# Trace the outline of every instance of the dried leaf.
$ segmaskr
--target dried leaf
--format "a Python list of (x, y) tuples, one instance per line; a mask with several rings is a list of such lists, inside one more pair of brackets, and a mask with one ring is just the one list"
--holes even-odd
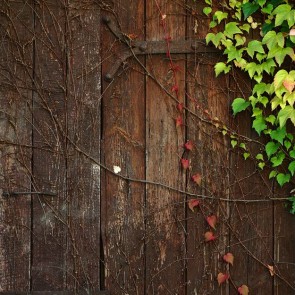
[(179, 90), (178, 85), (173, 85), (172, 89), (170, 90), (173, 92), (178, 93)]
[(283, 86), (291, 93), (293, 91), (295, 84), (295, 82), (293, 81), (288, 80), (284, 80), (283, 82)]
[(216, 229), (215, 225), (216, 227), (217, 217), (214, 215), (210, 215), (212, 216), (208, 216), (206, 219), (207, 223), (214, 229), (216, 230)]
[(182, 126), (183, 125), (183, 121), (181, 116), (178, 116), (176, 119), (176, 127)]
[(117, 173), (121, 172), (121, 168), (118, 166), (113, 166), (113, 169), (114, 173), (119, 174)]
[(189, 151), (191, 151), (193, 148), (193, 142), (190, 140), (188, 141), (184, 144), (185, 149)]
[(274, 266), (268, 265), (267, 266), (268, 268), (271, 276), (274, 276), (275, 275)]
[(223, 283), (229, 279), (229, 274), (225, 274), (220, 272), (217, 277), (217, 279), (219, 286)]
[(205, 238), (205, 240), (206, 242), (213, 241), (217, 238), (215, 237), (213, 232), (209, 231), (204, 234)]
[(198, 205), (200, 204), (199, 200), (195, 199), (190, 199), (188, 202), (188, 206), (191, 211), (194, 212), (194, 207), (200, 206)]
[(198, 173), (192, 176), (192, 180), (200, 186), (201, 185), (201, 181), (202, 179), (200, 174)]
[(182, 112), (184, 108), (184, 107), (183, 103), (179, 103), (178, 105), (177, 103), (177, 108), (179, 112)]
[(190, 161), (187, 159), (183, 159), (182, 157), (181, 162), (181, 164), (183, 169), (188, 169), (190, 164)]
[(232, 265), (233, 265), (234, 259), (234, 257), (232, 253), (228, 253), (224, 255), (223, 258), (224, 261)]
[(247, 285), (241, 285), (238, 289), (239, 294), (242, 295), (248, 295), (249, 293), (249, 289)]
[(161, 20), (163, 21), (167, 16), (168, 15), (164, 14), (161, 16)]

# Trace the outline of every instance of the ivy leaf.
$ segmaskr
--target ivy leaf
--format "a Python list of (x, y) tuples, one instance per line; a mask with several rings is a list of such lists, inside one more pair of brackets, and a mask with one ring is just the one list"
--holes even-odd
[(238, 289), (239, 294), (242, 295), (248, 295), (249, 293), (249, 289), (247, 285), (241, 285)]
[(238, 98), (234, 99), (234, 100), (232, 104), (232, 107), (234, 115), (235, 115), (240, 112), (245, 110), (249, 105), (250, 107), (250, 102), (249, 102), (242, 98)]
[(269, 175), (269, 179), (276, 177), (277, 173), (277, 171), (273, 170), (272, 170)]
[(188, 202), (188, 206), (191, 211), (194, 212), (194, 208), (198, 206), (199, 206), (200, 202), (199, 200), (195, 199), (190, 199)]
[(228, 17), (228, 13), (221, 11), (216, 11), (214, 14), (214, 18), (216, 18), (218, 22), (219, 25), (222, 20), (227, 18)]
[(223, 283), (229, 279), (229, 274), (225, 274), (220, 272), (221, 273), (218, 273), (217, 279), (219, 286)]
[(253, 40), (248, 43), (247, 52), (252, 59), (253, 57), (255, 52), (261, 53), (265, 53), (265, 51), (264, 50), (261, 42), (257, 40)]
[(203, 9), (203, 13), (207, 16), (212, 12), (212, 8), (210, 7), (206, 7)]
[(279, 173), (276, 177), (277, 181), (281, 187), (286, 183), (288, 183), (290, 180), (290, 174)]
[(248, 159), (250, 155), (250, 153), (246, 152), (242, 154), (244, 155), (243, 156), (246, 161), (247, 157)]
[(272, 166), (275, 167), (276, 167), (280, 166), (283, 162), (285, 158), (285, 154), (281, 152), (279, 152), (277, 156), (272, 157), (270, 160), (272, 162)]
[(292, 8), (289, 4), (283, 4), (274, 9), (273, 14), (274, 15), (276, 15), (275, 21), (275, 25), (276, 27), (281, 25), (288, 15)]
[(289, 170), (292, 176), (294, 176), (295, 170), (295, 161), (292, 161), (288, 166), (288, 170)]
[(291, 75), (287, 75), (282, 84), (283, 84), (283, 85), (288, 91), (289, 92), (291, 93), (293, 91), (295, 84), (294, 79)]
[(188, 151), (191, 151), (193, 148), (193, 142), (190, 140), (189, 140), (184, 144), (184, 148)]
[(245, 20), (251, 15), (258, 10), (259, 6), (258, 4), (250, 2), (246, 3), (242, 5), (242, 9), (244, 17), (244, 21)]
[(279, 147), (279, 144), (271, 141), (267, 143), (265, 147), (265, 150), (268, 157), (269, 158), (274, 154), (276, 153)]
[(286, 125), (286, 121), (289, 119), (291, 120), (294, 125), (295, 125), (295, 111), (293, 107), (291, 106), (285, 106), (284, 108), (280, 110), (277, 117), (278, 117), (279, 123), (281, 128)]
[(210, 215), (212, 216), (208, 216), (206, 219), (207, 222), (210, 226), (211, 227), (216, 230), (217, 217), (214, 215)]
[(274, 78), (274, 82), (275, 90), (279, 88), (281, 86), (282, 86), (283, 81), (285, 80), (288, 75), (288, 72), (286, 70), (282, 69), (283, 70), (279, 70), (276, 74)]
[(256, 131), (260, 136), (261, 131), (265, 130), (267, 127), (267, 126), (263, 117), (262, 116), (262, 115), (258, 116), (257, 116), (255, 120), (253, 122), (252, 126)]
[(271, 138), (278, 141), (279, 142), (283, 145), (283, 141), (286, 136), (287, 132), (286, 133), (286, 128), (284, 125), (284, 127), (276, 129), (277, 130), (272, 130), (270, 134)]
[(232, 265), (233, 267), (234, 257), (232, 253), (228, 253), (224, 255), (223, 258), (224, 261)]
[(216, 238), (216, 236), (214, 236), (214, 233), (210, 231), (206, 232), (204, 235), (206, 243), (207, 242), (214, 241)]
[(262, 44), (266, 44), (267, 48), (270, 50), (275, 47), (277, 43), (276, 38), (276, 32), (274, 31), (268, 31), (270, 32), (266, 33), (262, 40)]
[(237, 23), (235, 22), (230, 22), (225, 25), (225, 35), (230, 38), (233, 38), (233, 35), (236, 34), (242, 34), (242, 32), (239, 28)]
[(182, 158), (181, 161), (182, 168), (186, 170), (187, 169), (188, 169), (190, 165), (190, 161), (187, 159)]
[(197, 174), (193, 175), (192, 178), (193, 181), (200, 186), (201, 184), (202, 177), (201, 176), (198, 172)]
[(231, 67), (230, 65), (228, 66), (223, 62), (218, 62), (214, 67), (216, 76), (218, 76), (221, 72), (228, 73), (230, 71)]
[(293, 149), (294, 150), (290, 151), (289, 155), (290, 155), (291, 158), (295, 159), (295, 150)]

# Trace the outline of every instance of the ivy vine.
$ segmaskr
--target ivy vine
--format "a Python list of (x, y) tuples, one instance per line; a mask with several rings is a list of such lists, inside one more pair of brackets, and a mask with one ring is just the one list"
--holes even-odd
[[(291, 130), (295, 124), (295, 111), (294, 107), (295, 99), (295, 70), (290, 69), (295, 57), (294, 51), (295, 43), (295, 10), (293, 5), (286, 0), (242, 0), (217, 1), (213, 6), (213, 0), (205, 0), (206, 6), (203, 10), (204, 14), (212, 17), (209, 27), (213, 30), (206, 35), (206, 43), (211, 43), (217, 48), (221, 49), (228, 60), (214, 64), (216, 76), (222, 73), (228, 74), (233, 67), (239, 68), (249, 76), (253, 83), (252, 94), (248, 97), (238, 97), (233, 100), (232, 107), (234, 115), (246, 110), (250, 111), (253, 119), (252, 126), (259, 136), (266, 136), (267, 142), (263, 151), (256, 155), (259, 169), (263, 169), (267, 163), (272, 167), (268, 178), (275, 178), (280, 186), (290, 182), (295, 173), (295, 141)], [(243, 147), (245, 160), (250, 156), (245, 143), (238, 143)], [(292, 206), (291, 213), (295, 214), (295, 198), (291, 197)], [(238, 140), (234, 138), (231, 142), (233, 147), (237, 145)]]

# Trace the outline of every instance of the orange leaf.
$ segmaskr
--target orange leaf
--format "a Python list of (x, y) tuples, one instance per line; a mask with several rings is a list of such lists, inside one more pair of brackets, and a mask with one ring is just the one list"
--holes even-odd
[(283, 86), (291, 93), (293, 91), (295, 84), (295, 82), (290, 80), (284, 80), (283, 82)]
[(189, 160), (187, 159), (182, 158), (181, 161), (181, 162), (183, 169), (188, 169), (189, 168), (189, 164), (190, 164)]
[(223, 258), (224, 261), (232, 265), (233, 265), (234, 257), (232, 253), (228, 253), (224, 255)]
[(199, 200), (195, 199), (190, 199), (188, 202), (188, 206), (191, 211), (194, 212), (194, 207), (197, 207), (199, 204), (200, 203)]
[(177, 85), (174, 85), (171, 90), (173, 92), (178, 93), (179, 89)]
[(190, 140), (188, 141), (184, 144), (185, 149), (189, 151), (191, 151), (193, 148), (193, 142)]
[(225, 274), (220, 272), (217, 277), (217, 279), (219, 286), (223, 283), (229, 279), (229, 274)]
[(209, 231), (204, 234), (205, 238), (206, 243), (207, 242), (212, 241), (214, 241), (216, 238), (213, 233), (214, 232)]
[(210, 215), (212, 216), (208, 216), (206, 219), (208, 223), (212, 228), (216, 230), (216, 227), (215, 226), (217, 221), (217, 217), (214, 215)]
[(274, 266), (268, 265), (267, 266), (268, 268), (271, 276), (274, 276), (275, 272), (274, 270)]
[(200, 186), (201, 185), (201, 181), (202, 179), (200, 174), (198, 173), (192, 176), (192, 180)]
[(248, 295), (249, 293), (249, 289), (247, 285), (241, 285), (238, 289), (239, 294), (242, 295)]

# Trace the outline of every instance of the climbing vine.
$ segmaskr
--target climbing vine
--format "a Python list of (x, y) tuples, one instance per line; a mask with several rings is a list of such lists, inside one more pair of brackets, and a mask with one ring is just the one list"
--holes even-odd
[[(252, 92), (249, 97), (236, 97), (232, 104), (233, 115), (235, 115), (246, 110), (250, 112), (253, 119), (252, 126), (259, 135), (268, 138), (263, 151), (255, 155), (259, 168), (263, 169), (267, 164), (272, 168), (269, 174), (269, 178), (275, 178), (280, 186), (290, 182), (295, 173), (295, 146), (294, 137), (291, 131), (295, 124), (295, 111), (294, 107), (295, 97), (295, 71), (290, 68), (295, 58), (294, 50), (295, 44), (295, 10), (293, 5), (283, 0), (256, 0), (252, 1), (246, 0), (241, 1), (233, 0), (220, 2), (216, 10), (212, 0), (205, 0), (206, 6), (203, 10), (204, 14), (212, 18), (209, 26), (211, 30), (206, 37), (206, 42), (211, 43), (217, 48), (223, 51), (226, 60), (215, 64), (215, 70), (216, 76), (229, 73), (233, 67), (238, 68), (245, 72), (252, 81)], [(232, 138), (231, 143), (233, 147), (238, 146), (244, 149), (244, 159), (248, 158), (250, 154), (246, 144), (242, 142), (238, 142), (238, 138)], [(292, 206), (291, 213), (295, 214), (295, 199), (291, 196)]]

